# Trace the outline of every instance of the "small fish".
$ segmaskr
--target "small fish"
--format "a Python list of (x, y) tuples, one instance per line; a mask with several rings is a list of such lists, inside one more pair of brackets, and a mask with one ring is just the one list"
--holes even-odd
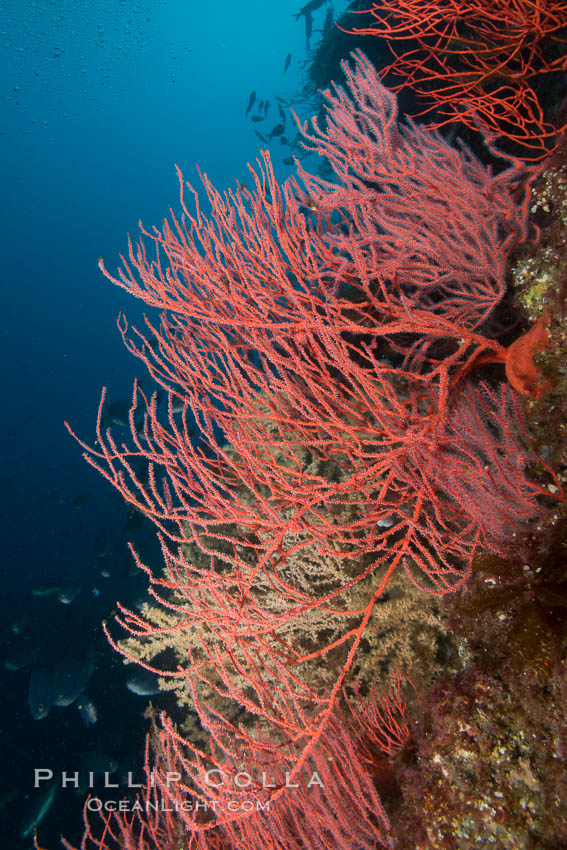
[(291, 53), (289, 53), (286, 57), (284, 65), (284, 73), (286, 73), (290, 65), (291, 59)]
[(80, 756), (79, 769), (79, 782), (77, 790), (80, 795), (84, 794), (98, 782), (103, 781), (107, 785), (110, 777), (118, 768), (118, 762), (106, 753), (94, 750), (91, 750)]
[(94, 670), (92, 647), (85, 648), (74, 648), (59, 662), (53, 675), (53, 704), (62, 707), (68, 707), (77, 699), (84, 689)]
[(282, 108), (281, 104), (278, 103), (278, 107), (281, 120), (285, 127), (286, 118), (286, 115)]
[(63, 604), (70, 604), (81, 591), (81, 586), (73, 582), (67, 582), (50, 582), (37, 585), (31, 591), (33, 596), (37, 597), (41, 597), (54, 595)]
[(264, 106), (264, 115), (267, 116), (270, 103), (270, 101), (268, 100), (266, 100)]
[(329, 2), (329, 0), (310, 0), (307, 4), (301, 8), (299, 12), (294, 14), (296, 20), (303, 15), (307, 15), (316, 10), (322, 6), (324, 2)]
[(20, 836), (25, 839), (36, 829), (52, 806), (57, 788), (57, 782), (54, 777), (50, 782), (40, 789), (35, 789), (31, 799), (31, 807), (25, 818), (20, 831)]
[(56, 583), (42, 583), (34, 587), (31, 592), (33, 596), (38, 597), (53, 595), (60, 586)]
[(245, 115), (248, 115), (252, 108), (256, 100), (256, 93), (254, 90), (250, 95), (250, 96), (247, 108), (246, 107)]
[(63, 604), (68, 605), (72, 603), (81, 590), (79, 585), (73, 583), (69, 583), (60, 587), (56, 594), (57, 600)]
[(96, 707), (87, 695), (83, 694), (76, 700), (76, 705), (79, 711), (81, 717), (87, 727), (96, 723), (98, 719), (98, 715)]
[(47, 669), (36, 663), (31, 670), (28, 695), (28, 705), (33, 718), (36, 719), (43, 719), (48, 715), (53, 701), (53, 682), (51, 672)]
[(135, 671), (126, 681), (126, 687), (133, 693), (140, 696), (146, 696), (158, 694), (160, 691), (157, 676), (150, 671), (141, 668)]
[(267, 145), (268, 143), (268, 141), (266, 137), (259, 132), (260, 131), (254, 130), (255, 134), (259, 137), (262, 142)]
[(135, 424), (135, 434), (139, 440), (147, 440), (145, 426), (143, 422)]
[(265, 120), (265, 116), (256, 115), (251, 117), (252, 122), (257, 123), (261, 122)]
[(395, 520), (393, 516), (389, 515), (378, 520), (377, 525), (384, 528), (389, 528), (394, 524)]
[(110, 404), (106, 412), (106, 418), (113, 424), (115, 424), (121, 427), (127, 427), (128, 423), (129, 415), (131, 405), (130, 401), (120, 400)]
[(282, 135), (284, 131), (284, 125), (282, 124), (278, 124), (274, 126), (274, 127), (271, 131), (268, 137), (270, 139)]
[(142, 347), (142, 351), (146, 354), (156, 351), (159, 347), (159, 340), (155, 335), (149, 339), (145, 339)]
[(280, 142), (282, 146), (288, 145), (289, 143), (286, 137), (285, 136), (281, 136), (280, 138)]
[(285, 165), (289, 166), (293, 165), (294, 161), (294, 158), (292, 157), (287, 157), (283, 159), (284, 166)]
[(90, 750), (80, 756), (80, 770), (92, 773), (96, 776), (112, 775), (118, 768), (118, 762), (112, 757), (102, 751)]

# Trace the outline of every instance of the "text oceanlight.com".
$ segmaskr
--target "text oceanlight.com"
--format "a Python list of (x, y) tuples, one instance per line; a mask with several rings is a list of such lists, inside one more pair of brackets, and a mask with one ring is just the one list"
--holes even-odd
[(228, 798), (222, 801), (214, 800), (204, 801), (196, 799), (169, 802), (163, 801), (137, 800), (133, 801), (126, 798), (118, 800), (102, 800), (97, 797), (90, 797), (85, 805), (89, 811), (130, 813), (141, 812), (187, 812), (208, 811), (217, 814), (222, 811), (237, 812), (270, 811), (270, 799), (260, 800), (256, 798), (232, 799)]

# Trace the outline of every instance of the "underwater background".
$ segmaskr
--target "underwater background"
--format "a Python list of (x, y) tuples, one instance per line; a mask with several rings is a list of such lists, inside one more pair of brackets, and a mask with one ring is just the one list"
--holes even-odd
[[(159, 575), (162, 557), (154, 526), (84, 461), (64, 422), (86, 443), (93, 446), (101, 388), (107, 387), (103, 426), (126, 435), (134, 378), (150, 394), (155, 388), (141, 364), (126, 353), (116, 321), (119, 314), (138, 327), (158, 313), (103, 278), (98, 260), (114, 275), (130, 236), (137, 241), (140, 221), (150, 230), (179, 207), (178, 167), (204, 200), (197, 165), (220, 192), (252, 185), (249, 168), (267, 147), (280, 185), (295, 172), (294, 156), (307, 171), (329, 178), (329, 165), (302, 147), (290, 106), (302, 122), (321, 112), (319, 89), (342, 77), (338, 62), (360, 46), (378, 68), (387, 58), (379, 39), (341, 34), (334, 25), (350, 3), (289, 0), (201, 3), (190, 0), (0, 2), (2, 247), (2, 402), (0, 657), (0, 845), (9, 850), (33, 848), (35, 828), (40, 848), (58, 848), (61, 836), (78, 846), (83, 832), (83, 805), (90, 783), (99, 793), (105, 773), (122, 785), (141, 781), (149, 701), (178, 720), (176, 694), (159, 689), (156, 678), (125, 666), (106, 640), (101, 624), (114, 618), (118, 602), (138, 612), (147, 598), (147, 582), (129, 553), (128, 542)], [(481, 812), (494, 805), (494, 847), (566, 848), (563, 761), (566, 757), (567, 536), (561, 490), (566, 468), (565, 332), (567, 187), (567, 159), (563, 146), (533, 191), (529, 235), (542, 234), (541, 252), (521, 247), (506, 282), (516, 293), (499, 312), (504, 347), (527, 336), (542, 314), (553, 316), (552, 341), (530, 379), (546, 375), (545, 392), (533, 392), (529, 402), (539, 461), (548, 462), (559, 477), (533, 476), (548, 513), (525, 510), (534, 527), (509, 558), (478, 563), (468, 591), (446, 610), (437, 601), (393, 584), (380, 615), (405, 624), (393, 654), (416, 665), (422, 708), (410, 700), (418, 731), (395, 767), (410, 803), (401, 817), (408, 841), (393, 846), (467, 848), (478, 821), (469, 822), (434, 770), (451, 777)], [(566, 117), (564, 69), (546, 87), (538, 83), (547, 116)], [(511, 806), (538, 797), (545, 801), (528, 826), (518, 826)], [(469, 125), (461, 131), (480, 161), (503, 172)], [(414, 801), (424, 799), (430, 822), (427, 844), (411, 843), (423, 828)], [(499, 387), (505, 379), (502, 355), (487, 361), (486, 378)], [(402, 798), (397, 778), (378, 790), (387, 804)], [(523, 517), (511, 487), (500, 513)], [(499, 773), (486, 798), (475, 797), (480, 778)], [(33, 792), (37, 769), (54, 776)], [(564, 20), (557, 43), (566, 42), (567, 10), (556, 3)], [(508, 377), (515, 390), (530, 397), (528, 383)], [(416, 105), (407, 90), (400, 97), (401, 112)], [(496, 526), (489, 502), (480, 525)], [(364, 645), (367, 667), (375, 663), (374, 646)], [(554, 42), (544, 58), (553, 63), (561, 51)], [(380, 671), (387, 679), (396, 665), (388, 657)], [(80, 778), (61, 789), (61, 773)], [(529, 737), (541, 741), (535, 754), (524, 741)], [(167, 400), (162, 392), (157, 405), (166, 416)], [(388, 624), (375, 642), (388, 644)], [(510, 697), (525, 685), (520, 706)], [(361, 10), (372, 4), (357, 0), (349, 6)], [(469, 786), (458, 773), (467, 763)], [(485, 582), (498, 591), (486, 598)], [(428, 766), (418, 777), (417, 760)]]
[[(142, 758), (145, 699), (125, 689), (126, 672), (102, 636), (100, 625), (118, 599), (130, 603), (143, 591), (126, 546), (128, 538), (154, 546), (150, 524), (130, 529), (127, 509), (96, 472), (87, 468), (62, 422), (68, 420), (79, 435), (91, 440), (102, 386), (107, 385), (110, 401), (129, 400), (137, 364), (126, 355), (114, 320), (121, 310), (134, 322), (143, 315), (140, 305), (104, 280), (97, 265), (99, 255), (115, 266), (128, 232), (135, 234), (140, 219), (149, 226), (162, 220), (178, 197), (176, 162), (190, 181), (199, 182), (195, 163), (221, 188), (247, 179), (246, 162), (254, 163), (260, 143), (245, 112), (251, 91), (273, 102), (265, 125), (277, 125), (276, 94), (287, 98), (303, 86), (298, 62), (306, 56), (305, 30), (294, 1), (201, 4), (192, 0), (140, 2), (1, 2), (0, 9), (2, 99), (1, 126), (3, 310), (1, 334), (3, 374), (2, 461), (2, 581), (0, 631), (4, 656), (32, 649), (52, 669), (78, 643), (93, 653), (93, 671), (87, 691), (98, 712), (97, 724), (86, 726), (75, 706), (53, 708), (45, 718), (33, 719), (28, 706), (29, 666), (13, 671), (2, 666), (0, 812), (3, 847), (31, 847), (32, 837), (19, 836), (29, 813), (34, 767), (81, 770), (79, 759), (95, 752), (126, 763)], [(77, 839), (81, 820), (82, 799), (71, 790), (59, 794), (40, 832), (45, 846), (58, 846), (58, 834)], [(62, 604), (54, 593), (33, 597), (32, 588), (49, 583), (82, 588), (71, 604)], [(291, 171), (282, 161), (290, 153), (276, 138), (272, 150), (277, 177), (284, 179)], [(289, 52), (293, 61), (285, 74), (284, 65)]]

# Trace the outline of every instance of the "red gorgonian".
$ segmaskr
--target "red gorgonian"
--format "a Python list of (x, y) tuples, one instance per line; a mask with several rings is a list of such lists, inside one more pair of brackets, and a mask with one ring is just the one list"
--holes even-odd
[(379, 73), (397, 93), (410, 88), (417, 96), (416, 114), (429, 116), (435, 128), (459, 121), (474, 131), (481, 126), (505, 144), (510, 144), (527, 160), (540, 160), (552, 151), (567, 126), (564, 107), (564, 76), (567, 69), (567, 3), (563, 0), (536, 0), (528, 3), (523, 0), (405, 0), (381, 0), (372, 4), (368, 10), (349, 13), (356, 22), (356, 14), (374, 17), (370, 26), (352, 26), (352, 33), (377, 36), (389, 49), (394, 58)]
[[(177, 617), (169, 630), (179, 640), (198, 632), (188, 663), (166, 674), (186, 681), (212, 748), (205, 754), (164, 719), (164, 734), (182, 762), (193, 792), (204, 764), (222, 754), (243, 753), (249, 762), (276, 764), (293, 779), (320, 746), (376, 603), (396, 569), (429, 594), (444, 595), (465, 582), (478, 547), (504, 553), (512, 533), (540, 514), (549, 492), (529, 471), (536, 458), (525, 435), (519, 395), (507, 385), (478, 380), (474, 369), (487, 360), (506, 360), (506, 350), (488, 334), (491, 317), (504, 296), (506, 263), (512, 249), (527, 238), (527, 197), (534, 172), (516, 159), (496, 175), (465, 147), (453, 148), (436, 132), (412, 124), (398, 125), (397, 104), (363, 54), (356, 53), (354, 69), (344, 65), (348, 88), (327, 92), (327, 125), (303, 130), (306, 143), (329, 161), (335, 176), (332, 182), (304, 172), (279, 187), (267, 151), (252, 176), (253, 188), (220, 193), (202, 176), (211, 212), (206, 216), (193, 189), (195, 211), (189, 212), (180, 175), (182, 216), (172, 216), (129, 251), (116, 278), (99, 265), (109, 279), (161, 311), (159, 325), (147, 319), (145, 334), (119, 321), (125, 344), (168, 392), (167, 420), (160, 420), (157, 401), (135, 385), (127, 440), (101, 428), (104, 394), (99, 408), (96, 446), (83, 445), (86, 459), (136, 508), (156, 523), (161, 541), (166, 571), (158, 577), (134, 555), (150, 579), (152, 599)], [(294, 635), (316, 616), (343, 625), (308, 651), (294, 642)], [(341, 580), (305, 581), (292, 566), (327, 558), (343, 563)], [(135, 612), (121, 609), (120, 624), (138, 638), (167, 630)], [(257, 722), (256, 733), (203, 696), (203, 689), (228, 706), (236, 706)], [(310, 670), (333, 660), (332, 687), (318, 691)], [(270, 794), (277, 800), (286, 789), (279, 784)]]

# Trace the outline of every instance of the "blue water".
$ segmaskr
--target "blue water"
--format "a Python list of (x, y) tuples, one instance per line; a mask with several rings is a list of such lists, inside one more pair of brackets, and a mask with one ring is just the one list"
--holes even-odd
[[(53, 667), (63, 648), (85, 640), (95, 648), (95, 671), (86, 690), (98, 709), (98, 723), (87, 728), (75, 707), (55, 707), (42, 720), (34, 720), (27, 708), (29, 669), (13, 671), (1, 667), (0, 736), (0, 826), (3, 848), (31, 848), (32, 837), (19, 837), (29, 804), (35, 767), (78, 771), (78, 755), (95, 748), (136, 767), (146, 726), (142, 716), (145, 701), (124, 688), (125, 670), (102, 638), (99, 622), (111, 614), (116, 599), (130, 599), (145, 586), (129, 574), (128, 539), (151, 546), (152, 529), (128, 526), (126, 509), (107, 484), (81, 459), (81, 451), (62, 426), (65, 418), (82, 438), (92, 443), (100, 388), (106, 384), (110, 400), (127, 399), (140, 366), (124, 349), (114, 320), (123, 309), (131, 321), (140, 321), (143, 307), (107, 281), (96, 267), (101, 254), (109, 270), (115, 270), (128, 233), (135, 234), (139, 218), (149, 228), (179, 202), (175, 162), (188, 180), (197, 181), (196, 162), (221, 189), (247, 179), (247, 166), (258, 154), (257, 127), (244, 114), (251, 90), (273, 102), (263, 131), (277, 123), (274, 96), (290, 96), (306, 82), (297, 64), (306, 54), (304, 23), (293, 19), (300, 0), (199, 3), (194, 0), (87, 0), (4, 1), (0, 3), (1, 121), (1, 242), (2, 318), (0, 329), (2, 374), (1, 465), (2, 503), (0, 654), (5, 658), (15, 649), (33, 649), (43, 664)], [(57, 846), (60, 832), (77, 839), (80, 830), (81, 798), (71, 791), (59, 793), (38, 831), (41, 846)], [(62, 605), (54, 595), (37, 597), (30, 592), (38, 582), (76, 581), (82, 589), (71, 605)], [(291, 171), (282, 162), (290, 151), (277, 144), (271, 146), (277, 176), (283, 180)], [(314, 14), (314, 27), (321, 26), (325, 7)], [(283, 69), (287, 53), (293, 60), (286, 75)], [(101, 564), (110, 568), (110, 577), (101, 576)], [(335, 3), (337, 13), (347, 5)]]

